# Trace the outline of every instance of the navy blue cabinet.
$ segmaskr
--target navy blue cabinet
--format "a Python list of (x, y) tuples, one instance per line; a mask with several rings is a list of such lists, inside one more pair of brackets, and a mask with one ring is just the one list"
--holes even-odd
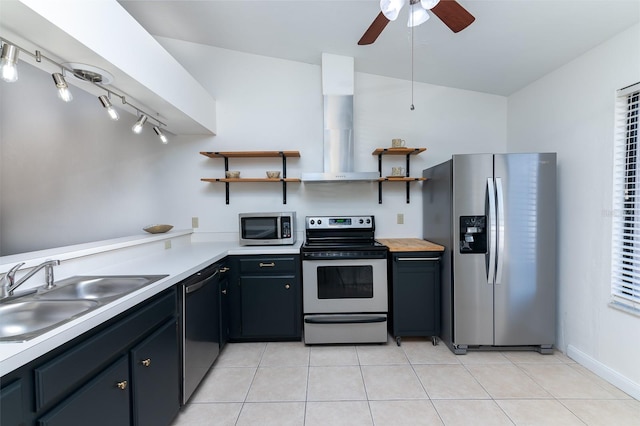
[(121, 356), (118, 360), (83, 386), (71, 396), (56, 406), (49, 412), (39, 419), (38, 426), (56, 426), (89, 425), (104, 426), (129, 424), (130, 412), (130, 388), (128, 379), (129, 375), (128, 356)]
[(1, 389), (0, 409), (2, 425), (105, 425), (170, 425), (179, 410), (179, 347), (177, 337), (177, 300), (175, 288), (171, 288), (92, 330), (1, 378), (2, 384), (9, 383)]
[(440, 258), (441, 252), (392, 252), (389, 259), (389, 330), (396, 339), (397, 344), (401, 345), (401, 336), (431, 336), (433, 344), (437, 344), (441, 329), (441, 295)]
[(229, 294), (230, 314), (229, 321), (230, 339), (236, 341), (301, 340), (301, 304), (301, 260), (299, 255), (275, 255), (267, 256), (257, 255), (255, 256), (231, 256), (232, 272), (229, 281)]

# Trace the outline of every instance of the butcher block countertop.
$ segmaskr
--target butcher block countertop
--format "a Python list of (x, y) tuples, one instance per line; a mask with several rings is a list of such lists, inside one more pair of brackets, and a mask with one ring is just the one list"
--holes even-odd
[(445, 247), (431, 242), (429, 241), (416, 238), (384, 238), (376, 240), (388, 247), (390, 252), (400, 252), (423, 251), (444, 251)]

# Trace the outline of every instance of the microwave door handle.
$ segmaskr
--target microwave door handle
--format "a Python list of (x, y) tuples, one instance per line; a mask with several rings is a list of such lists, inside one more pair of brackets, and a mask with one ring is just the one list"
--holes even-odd
[(491, 285), (493, 284), (495, 279), (496, 253), (496, 240), (497, 232), (496, 209), (495, 189), (494, 185), (493, 178), (487, 178), (487, 194), (488, 208), (489, 230), (488, 246), (489, 250), (488, 256), (487, 279), (487, 283)]

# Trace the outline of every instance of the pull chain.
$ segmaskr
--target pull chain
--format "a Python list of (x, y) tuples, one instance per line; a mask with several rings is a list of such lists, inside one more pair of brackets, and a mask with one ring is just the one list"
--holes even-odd
[(413, 19), (413, 15), (410, 11), (411, 15), (410, 14), (412, 22), (411, 30), (411, 101), (410, 110), (412, 111), (415, 109), (414, 104), (414, 48), (414, 32)]

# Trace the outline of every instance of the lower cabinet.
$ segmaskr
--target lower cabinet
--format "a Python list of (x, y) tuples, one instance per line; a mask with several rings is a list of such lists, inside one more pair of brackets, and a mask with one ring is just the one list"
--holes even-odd
[[(1, 378), (2, 383), (9, 383), (1, 392), (2, 425), (65, 425), (170, 425), (180, 408), (179, 391), (180, 385), (176, 290), (173, 288), (124, 313), (95, 330), (79, 337)], [(15, 390), (15, 384), (19, 384), (19, 390)]]
[[(23, 396), (23, 390), (22, 379), (18, 378), (17, 380), (13, 380), (0, 389), (0, 425), (20, 425), (23, 419), (24, 406), (26, 402)], [(4, 379), (0, 383), (4, 384)]]
[(229, 282), (229, 308), (230, 312), (229, 323), (229, 339), (236, 341), (301, 340), (301, 270), (300, 255), (282, 255), (280, 256), (231, 256), (230, 261), (232, 266)]
[(38, 425), (45, 426), (94, 425), (129, 425), (130, 411), (130, 388), (128, 382), (129, 371), (128, 356), (122, 356), (117, 361), (91, 380), (79, 390), (37, 421)]
[(179, 386), (180, 381), (178, 352), (168, 348), (178, 348), (176, 324), (174, 320), (170, 320), (153, 334), (137, 345), (130, 351), (131, 387), (133, 406), (133, 424), (141, 426), (148, 425), (168, 425), (178, 412), (180, 395)]
[(389, 330), (396, 339), (397, 344), (401, 345), (401, 336), (431, 336), (433, 344), (437, 343), (441, 330), (441, 303), (440, 252), (394, 252), (390, 254), (388, 271), (389, 275)]

